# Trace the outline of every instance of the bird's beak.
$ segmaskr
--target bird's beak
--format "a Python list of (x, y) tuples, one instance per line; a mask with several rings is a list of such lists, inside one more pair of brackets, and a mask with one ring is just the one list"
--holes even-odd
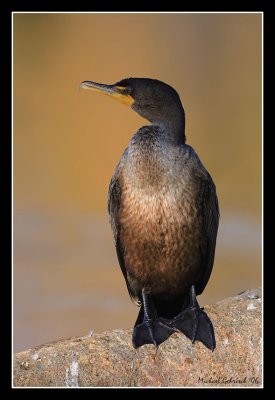
[(134, 103), (134, 99), (133, 98), (127, 91), (127, 87), (112, 85), (103, 84), (90, 81), (85, 81), (80, 84), (80, 88), (86, 90), (102, 93), (111, 97), (119, 101), (124, 104), (130, 106)]

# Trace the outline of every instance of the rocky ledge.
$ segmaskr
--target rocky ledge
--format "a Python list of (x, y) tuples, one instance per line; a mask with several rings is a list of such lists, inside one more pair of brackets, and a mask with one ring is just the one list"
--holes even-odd
[(17, 387), (262, 387), (262, 332), (261, 321), (262, 309), (260, 289), (246, 291), (234, 297), (227, 298), (220, 302), (204, 308), (214, 324), (217, 346), (213, 353), (199, 342), (193, 344), (183, 335), (179, 333), (174, 334), (156, 350), (153, 345), (146, 345), (136, 351), (131, 345), (131, 330), (116, 330), (85, 337), (65, 339), (39, 346), (14, 355), (13, 385)]

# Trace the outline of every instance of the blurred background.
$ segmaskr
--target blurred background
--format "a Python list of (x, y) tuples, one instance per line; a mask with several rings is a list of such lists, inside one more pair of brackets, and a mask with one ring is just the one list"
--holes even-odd
[(79, 91), (79, 85), (84, 79), (105, 83), (114, 83), (125, 77), (149, 77), (163, 80), (175, 88), (180, 95), (186, 112), (186, 131), (188, 144), (194, 147), (216, 183), (220, 206), (221, 216), (214, 269), (207, 288), (199, 300), (201, 306), (261, 285), (261, 73), (261, 14), (19, 14), (13, 15), (13, 75), (14, 81), (13, 104), (14, 109), (13, 124), (14, 261), (13, 265), (14, 293), (14, 352), (53, 340), (118, 328), (132, 328), (139, 310), (131, 302), (116, 257), (107, 215), (107, 196), (109, 180), (120, 157), (131, 137), (146, 121), (131, 110), (106, 96)]

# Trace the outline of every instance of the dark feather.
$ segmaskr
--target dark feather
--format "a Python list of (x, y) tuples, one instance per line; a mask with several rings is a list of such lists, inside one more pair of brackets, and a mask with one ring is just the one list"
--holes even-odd
[(202, 260), (202, 274), (200, 278), (197, 282), (195, 286), (197, 295), (201, 294), (206, 286), (211, 274), (213, 266), (215, 253), (216, 241), (217, 233), (219, 222), (219, 209), (215, 186), (213, 180), (207, 172), (207, 179), (203, 179), (202, 181), (200, 198), (201, 200), (201, 210), (203, 218), (203, 231), (204, 239), (200, 248)]
[(124, 260), (123, 248), (122, 244), (120, 240), (120, 229), (119, 214), (121, 202), (121, 188), (119, 180), (119, 171), (120, 163), (117, 167), (115, 172), (110, 182), (108, 196), (108, 210), (110, 218), (110, 221), (113, 233), (118, 261), (126, 283), (129, 294), (131, 298), (136, 304), (140, 305), (140, 300), (135, 296), (131, 290), (127, 277), (127, 272)]

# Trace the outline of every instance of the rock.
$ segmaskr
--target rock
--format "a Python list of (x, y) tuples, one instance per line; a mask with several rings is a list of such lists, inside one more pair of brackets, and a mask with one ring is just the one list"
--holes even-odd
[(23, 387), (150, 387), (262, 387), (262, 336), (261, 319), (262, 309), (260, 288), (244, 292), (234, 297), (229, 298), (204, 308), (214, 324), (217, 346), (213, 353), (199, 342), (193, 343), (180, 333), (175, 333), (156, 350), (153, 345), (146, 345), (137, 350), (132, 347), (131, 340), (131, 330), (116, 330), (86, 337), (65, 339), (40, 346), (15, 354), (14, 359), (14, 386)]

